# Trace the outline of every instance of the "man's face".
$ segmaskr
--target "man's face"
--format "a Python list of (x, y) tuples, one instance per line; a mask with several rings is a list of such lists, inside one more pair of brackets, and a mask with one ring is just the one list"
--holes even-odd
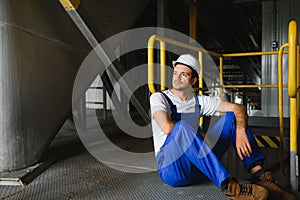
[(179, 90), (181, 91), (185, 90), (190, 89), (195, 82), (196, 82), (195, 78), (192, 78), (192, 70), (188, 67), (184, 65), (180, 64), (177, 64), (174, 68), (172, 83), (173, 85), (173, 89)]

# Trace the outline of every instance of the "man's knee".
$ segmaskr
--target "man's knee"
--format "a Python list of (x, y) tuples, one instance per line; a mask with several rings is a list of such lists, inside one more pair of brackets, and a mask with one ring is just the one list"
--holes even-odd
[(160, 177), (163, 182), (168, 185), (172, 187), (182, 187), (188, 185), (187, 180), (186, 182), (185, 178), (177, 176), (174, 174), (173, 174), (169, 176), (166, 174), (160, 174)]

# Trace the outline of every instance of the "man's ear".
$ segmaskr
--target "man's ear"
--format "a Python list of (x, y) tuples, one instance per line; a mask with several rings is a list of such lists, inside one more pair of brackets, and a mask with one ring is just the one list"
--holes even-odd
[(194, 77), (191, 82), (192, 87), (198, 80), (196, 77)]

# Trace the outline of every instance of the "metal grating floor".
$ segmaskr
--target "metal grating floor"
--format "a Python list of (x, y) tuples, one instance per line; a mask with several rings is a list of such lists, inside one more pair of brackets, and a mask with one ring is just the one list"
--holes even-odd
[(74, 132), (74, 130), (67, 130), (63, 137), (56, 139), (56, 145), (54, 145), (47, 151), (46, 156), (60, 155), (58, 161), (42, 173), (26, 186), (22, 187), (14, 186), (0, 186), (0, 199), (11, 200), (29, 199), (31, 200), (72, 199), (84, 199), (109, 200), (124, 199), (128, 200), (163, 199), (167, 200), (172, 199), (207, 199), (211, 200), (216, 199), (220, 200), (228, 198), (221, 193), (219, 189), (210, 182), (206, 181), (193, 185), (187, 187), (175, 188), (170, 187), (162, 182), (156, 172), (140, 173), (128, 173), (119, 171), (109, 167), (98, 161), (87, 152)]
[(28, 185), (23, 187), (9, 186), (0, 186), (0, 198), (9, 200), (22, 199), (82, 199), (103, 199), (107, 200), (124, 199), (167, 199), (226, 199), (219, 190), (219, 189), (209, 182), (205, 182), (195, 185), (182, 188), (172, 188), (162, 183), (158, 176), (157, 172), (141, 173), (137, 174), (121, 172), (108, 167), (100, 163), (86, 152), (83, 152), (60, 161), (41, 174)]

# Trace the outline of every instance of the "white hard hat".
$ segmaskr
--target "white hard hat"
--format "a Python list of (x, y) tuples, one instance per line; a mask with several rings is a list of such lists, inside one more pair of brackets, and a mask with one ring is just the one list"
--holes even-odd
[(177, 63), (178, 64), (182, 64), (192, 69), (193, 70), (195, 70), (199, 75), (199, 69), (200, 65), (199, 60), (195, 58), (195, 57), (190, 54), (184, 54), (180, 56), (179, 56), (177, 60), (176, 61), (172, 61), (173, 67), (175, 67)]

